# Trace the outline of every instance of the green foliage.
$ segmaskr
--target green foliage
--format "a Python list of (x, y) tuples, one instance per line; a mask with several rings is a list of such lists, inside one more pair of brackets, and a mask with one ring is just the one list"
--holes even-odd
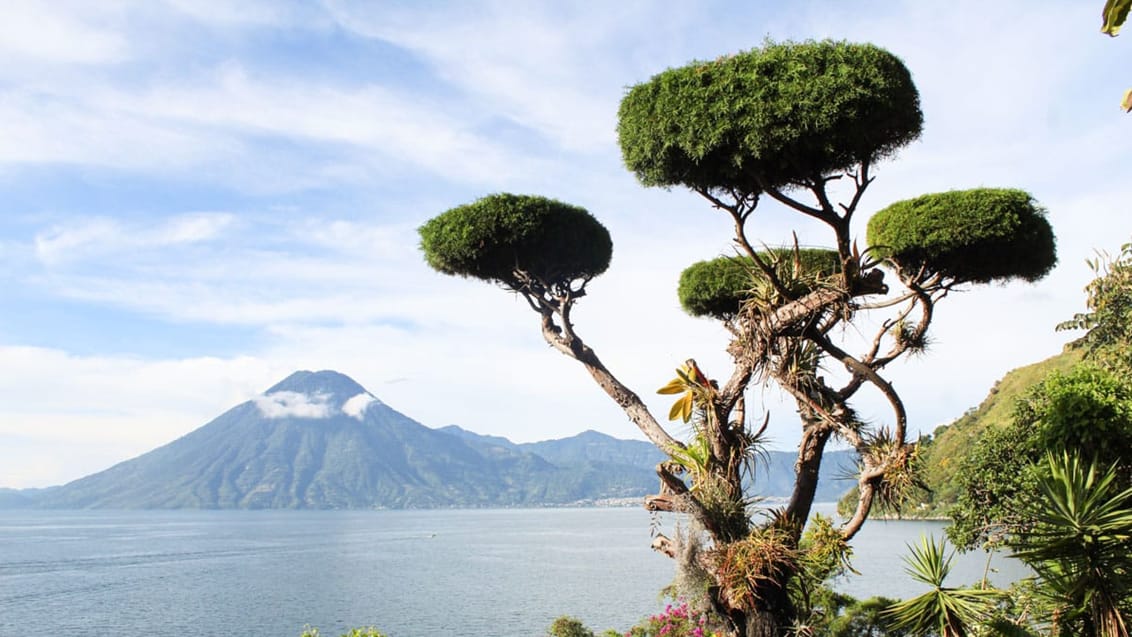
[(667, 70), (629, 89), (620, 106), (618, 131), (624, 162), (645, 186), (683, 185), (697, 190), (732, 189), (753, 194), (767, 188), (787, 189), (816, 176), (839, 172), (889, 155), (920, 136), (922, 125), (919, 96), (906, 67), (894, 55), (873, 45), (825, 41), (771, 43), (744, 53)]
[(1030, 195), (1022, 190), (980, 188), (931, 194), (897, 202), (878, 212), (870, 219), (867, 230), (868, 242), (876, 256), (886, 259), (912, 275), (922, 268), (929, 274), (936, 274), (960, 282), (982, 283), (1017, 278), (1033, 282), (1045, 276), (1056, 264), (1055, 237), (1043, 211)]
[(1039, 483), (1041, 495), (1027, 508), (1035, 523), (1011, 542), (1015, 555), (1034, 569), (1042, 580), (1039, 590), (1054, 602), (1054, 611), (1049, 619), (1065, 634), (1112, 637), (1127, 636), (1126, 619), (1132, 599), (1132, 489), (1121, 488), (1115, 466), (1101, 471), (1095, 463), (1086, 463), (1073, 453), (1047, 454), (1048, 475)]
[(693, 612), (686, 603), (670, 604), (661, 612), (646, 619), (634, 626), (626, 633), (624, 637), (722, 637), (721, 633), (716, 632), (710, 624), (707, 615)]
[[(763, 272), (757, 268), (750, 257), (720, 257), (712, 260), (698, 262), (685, 269), (680, 276), (678, 294), (682, 308), (692, 316), (729, 320), (737, 315), (748, 299), (775, 293)], [(758, 253), (759, 257), (774, 267), (775, 273), (795, 298), (802, 296), (822, 280), (840, 270), (840, 259), (835, 250), (808, 248), (804, 249), (778, 248)]]
[(823, 634), (829, 637), (914, 637), (915, 634), (893, 625), (893, 620), (883, 612), (898, 601), (882, 597), (873, 597), (863, 600), (854, 600), (845, 606), (841, 612), (831, 621)]
[(1037, 424), (1038, 442), (1043, 450), (1075, 450), (1106, 463), (1124, 460), (1128, 449), (1132, 448), (1132, 384), (1108, 371), (1084, 363), (1066, 374), (1054, 374), (1017, 404), (1015, 420), (1025, 428)]
[(945, 555), (946, 543), (941, 539), (938, 543), (931, 537), (921, 537), (919, 546), (909, 546), (911, 553), (904, 559), (908, 566), (906, 572), (914, 579), (931, 587), (929, 591), (916, 597), (897, 603), (884, 611), (884, 615), (892, 619), (895, 627), (906, 630), (916, 635), (938, 634), (942, 637), (961, 637), (968, 634), (973, 625), (991, 615), (997, 602), (1003, 595), (1002, 591), (984, 588), (962, 589), (944, 587), (944, 582), (949, 574), (954, 553)]
[(566, 616), (562, 616), (555, 619), (548, 629), (547, 634), (548, 637), (594, 637), (594, 633), (589, 629), (577, 618)]
[(1046, 465), (1043, 459), (1047, 452), (1075, 451), (1106, 465), (1117, 462), (1122, 485), (1132, 484), (1132, 468), (1126, 460), (1127, 449), (1132, 448), (1132, 387), (1126, 380), (1095, 366), (1081, 364), (1066, 373), (1053, 373), (1017, 401), (1012, 422), (1007, 426), (986, 431), (972, 448), (970, 454), (959, 468), (960, 497), (952, 513), (953, 524), (947, 533), (959, 546), (972, 547), (984, 541), (1024, 529), (1032, 520), (1026, 510), (1032, 503), (1038, 481), (1045, 475)]
[(987, 430), (969, 450), (969, 455), (960, 462), (957, 470), (959, 493), (957, 503), (949, 510), (952, 523), (947, 529), (947, 536), (958, 546), (965, 549), (977, 548), (987, 541), (993, 544), (1000, 543), (1006, 533), (1025, 522), (1021, 512), (1026, 501), (1034, 495), (1040, 473), (1035, 464), (1041, 453), (1037, 437), (1014, 427)]
[(854, 572), (850, 564), (852, 550), (832, 518), (816, 513), (808, 524), (799, 544), (797, 555), (797, 571), (789, 583), (788, 592), (797, 613), (799, 624), (812, 631), (823, 632), (843, 607), (856, 601), (832, 590), (830, 583), (848, 572)]
[(522, 288), (526, 282), (520, 274), (536, 278), (544, 287), (565, 286), (578, 279), (587, 280), (606, 271), (611, 258), (612, 244), (608, 231), (584, 209), (547, 198), (503, 193), (486, 196), (472, 203), (453, 208), (429, 220), (419, 229), (422, 250), (429, 265), (442, 273), (498, 282), (512, 289)]
[[(373, 627), (367, 627), (365, 628), (355, 628), (341, 635), (340, 637), (386, 637), (386, 635)], [(299, 637), (321, 637), (321, 634), (317, 628), (307, 626)]]
[(1011, 425), (1016, 401), (1052, 373), (1068, 371), (1082, 359), (1079, 351), (1067, 351), (1043, 361), (1012, 370), (996, 383), (982, 402), (949, 425), (936, 429), (930, 441), (924, 447), (922, 476), (929, 488), (926, 499), (932, 513), (943, 514), (949, 506), (955, 503), (962, 489), (959, 482), (965, 473), (957, 469), (967, 456), (977, 452), (977, 442), (983, 432)]
[(1114, 258), (1105, 253), (1087, 262), (1096, 276), (1085, 288), (1087, 312), (1075, 314), (1073, 318), (1058, 325), (1057, 330), (1086, 330), (1086, 334), (1076, 344), (1083, 346), (1087, 357), (1106, 367), (1126, 373), (1132, 372), (1132, 358), (1129, 353), (1128, 343), (1132, 341), (1132, 242), (1123, 245), (1119, 256)]

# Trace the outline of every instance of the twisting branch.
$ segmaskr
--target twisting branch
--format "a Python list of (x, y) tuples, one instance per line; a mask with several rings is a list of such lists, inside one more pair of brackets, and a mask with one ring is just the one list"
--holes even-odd
[(889, 382), (879, 375), (876, 370), (860, 361), (840, 348), (830, 341), (824, 335), (812, 333), (808, 335), (821, 349), (840, 361), (847, 367), (852, 374), (862, 376), (879, 389), (888, 401), (894, 412), (895, 437), (900, 440), (904, 440), (906, 432), (907, 418), (906, 411), (901, 399)]
[(733, 191), (731, 194), (737, 203), (729, 204), (716, 197), (708, 188), (697, 188), (696, 192), (709, 201), (717, 208), (726, 211), (733, 220), (735, 235), (734, 240), (751, 259), (755, 265), (771, 284), (778, 293), (785, 294), (786, 290), (774, 268), (761, 257), (748, 240), (745, 230), (746, 221), (757, 205), (758, 198), (756, 194), (747, 205), (744, 199)]
[(831, 217), (826, 211), (806, 205), (786, 195), (776, 187), (764, 187), (763, 191), (778, 202), (783, 204), (806, 215), (820, 220), (831, 225), (836, 222), (836, 216)]
[(520, 272), (517, 280), (521, 283), (515, 289), (541, 317), (541, 328), (544, 340), (558, 351), (580, 362), (604, 391), (619, 405), (629, 418), (656, 447), (666, 451), (685, 448), (683, 444), (671, 436), (656, 420), (640, 398), (609, 371), (596, 354), (576, 333), (569, 319), (573, 303), (579, 291), (568, 292), (558, 297), (551, 297), (543, 284), (536, 278)]
[(870, 161), (865, 160), (860, 165), (860, 170), (856, 173), (850, 173), (855, 185), (855, 192), (849, 204), (841, 204), (844, 213), (842, 218), (846, 224), (849, 224), (853, 215), (857, 208), (861, 199), (867, 188), (875, 178), (869, 176)]

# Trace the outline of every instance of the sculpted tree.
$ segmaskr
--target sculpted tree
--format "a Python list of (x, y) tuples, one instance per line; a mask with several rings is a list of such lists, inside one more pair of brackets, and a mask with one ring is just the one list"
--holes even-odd
[[(718, 382), (689, 359), (661, 392), (679, 396), (668, 418), (691, 423), (692, 437), (682, 441), (671, 435), (633, 391), (623, 385), (582, 339), (570, 318), (574, 303), (585, 295), (586, 284), (609, 265), (609, 236), (592, 216), (573, 206), (535, 196), (493, 195), (438, 215), (419, 229), (426, 260), (441, 272), (491, 281), (521, 295), (541, 318), (542, 335), (553, 348), (579, 361), (642, 432), (673, 459), (657, 467), (662, 491), (645, 502), (651, 509), (686, 512), (703, 530), (703, 549), (692, 561), (708, 578), (708, 600), (734, 635), (773, 635), (805, 623), (791, 594), (811, 563), (843, 558), (877, 499), (896, 498), (913, 480), (914, 446), (907, 442), (908, 413), (882, 370), (903, 354), (923, 350), (936, 303), (957, 285), (1021, 278), (1032, 282), (1047, 273), (1055, 262), (1053, 235), (1043, 211), (1026, 192), (986, 188), (928, 195), (894, 204), (872, 216), (868, 230), (868, 248), (860, 250), (851, 227), (876, 165), (919, 136), (922, 123), (918, 93), (902, 61), (876, 46), (827, 41), (772, 44), (741, 54), (668, 70), (628, 90), (620, 107), (618, 133), (625, 163), (645, 186), (689, 187), (730, 221), (737, 255), (695, 264), (680, 277), (679, 296), (688, 313), (720, 321), (732, 335), (727, 350), (734, 364), (728, 376)], [(743, 398), (749, 387), (774, 382), (796, 401), (801, 430), (794, 491), (787, 505), (768, 517), (753, 517), (743, 486), (764, 419), (747, 420)], [(859, 501), (852, 517), (836, 528), (824, 520), (817, 538), (803, 542), (825, 447), (835, 437), (853, 446), (860, 453)], [(762, 248), (751, 235), (755, 210), (765, 200), (824, 223), (830, 232), (828, 249)], [(851, 408), (852, 398), (869, 386), (885, 398), (892, 411), (885, 420), (869, 424)], [(682, 547), (661, 536), (656, 547), (674, 557)], [(830, 184), (840, 184), (845, 200), (836, 201)], [(880, 326), (864, 341), (858, 335), (869, 326)], [(883, 268), (892, 273), (896, 290), (890, 291)], [(870, 322), (853, 320), (871, 312)]]

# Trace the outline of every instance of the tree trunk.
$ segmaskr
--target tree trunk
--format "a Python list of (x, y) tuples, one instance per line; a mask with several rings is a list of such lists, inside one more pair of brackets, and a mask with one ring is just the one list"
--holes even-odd
[(722, 614), (730, 617), (736, 629), (735, 637), (782, 637), (794, 623), (794, 610), (783, 582), (774, 583), (770, 582), (760, 592), (760, 601), (753, 610), (734, 609)]
[(747, 613), (745, 632), (744, 637), (779, 637), (782, 633), (777, 619), (771, 611), (763, 610), (758, 610)]

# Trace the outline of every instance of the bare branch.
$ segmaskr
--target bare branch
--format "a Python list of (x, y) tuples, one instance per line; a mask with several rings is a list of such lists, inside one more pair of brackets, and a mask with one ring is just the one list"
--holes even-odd
[(811, 339), (823, 350), (846, 365), (851, 373), (862, 376), (879, 389), (888, 401), (894, 412), (894, 420), (895, 434), (898, 439), (904, 441), (907, 422), (906, 411), (902, 401), (889, 382), (880, 376), (876, 370), (853, 357), (827, 339), (823, 334), (810, 334)]
[[(638, 395), (627, 387), (608, 370), (591, 348), (587, 346), (575, 332), (569, 321), (569, 313), (573, 300), (566, 296), (558, 304), (558, 308), (551, 310), (552, 303), (543, 297), (538, 300), (538, 310), (541, 316), (541, 328), (544, 340), (558, 351), (580, 362), (604, 391), (619, 405), (629, 418), (646, 436), (652, 443), (665, 452), (684, 448), (684, 444), (673, 438), (656, 420)], [(560, 323), (555, 321), (555, 313), (562, 319)]]
[(865, 191), (875, 178), (869, 176), (870, 163), (866, 160), (860, 164), (860, 172), (852, 174), (856, 188), (853, 197), (848, 205), (842, 204), (841, 206), (844, 212), (842, 219), (848, 224), (857, 208), (862, 197)]
[(786, 195), (777, 188), (769, 188), (764, 186), (764, 192), (777, 201), (793, 209), (806, 215), (820, 220), (830, 225), (835, 222), (835, 217), (831, 218), (827, 212), (821, 209), (808, 206)]

